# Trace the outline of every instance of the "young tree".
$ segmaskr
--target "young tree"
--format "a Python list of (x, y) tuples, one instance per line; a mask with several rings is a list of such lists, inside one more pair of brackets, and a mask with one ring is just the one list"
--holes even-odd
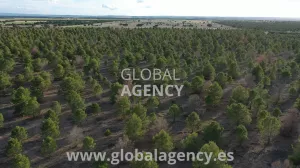
[(70, 107), (71, 107), (72, 111), (75, 111), (79, 109), (85, 109), (85, 102), (83, 98), (82, 99), (81, 95), (74, 91), (70, 91), (66, 98)]
[(49, 118), (45, 120), (42, 123), (41, 132), (42, 130), (42, 135), (44, 138), (49, 136), (54, 138), (58, 138), (60, 134), (59, 127), (51, 118)]
[(11, 77), (7, 73), (0, 71), (0, 91), (2, 91), (6, 89), (12, 85), (11, 81)]
[(13, 157), (22, 152), (22, 144), (18, 139), (14, 138), (10, 138), (8, 141), (8, 143), (5, 149), (5, 152), (6, 156), (11, 157)]
[(73, 114), (73, 119), (76, 124), (78, 124), (82, 122), (87, 116), (86, 112), (82, 109), (78, 109), (72, 112)]
[(100, 84), (97, 84), (95, 87), (94, 85), (93, 92), (95, 96), (100, 96), (102, 94), (103, 90), (102, 86)]
[(246, 140), (248, 139), (248, 132), (245, 126), (244, 125), (240, 125), (238, 126), (237, 126), (236, 130), (238, 138), (238, 141), (241, 143)]
[(174, 104), (169, 108), (168, 113), (169, 115), (173, 117), (173, 122), (175, 122), (176, 117), (178, 117), (180, 115), (181, 111), (177, 104)]
[(51, 108), (52, 110), (56, 112), (57, 115), (60, 115), (61, 113), (61, 108), (62, 110), (61, 105), (58, 101), (54, 101), (53, 103), (52, 101)]
[(217, 74), (215, 81), (219, 83), (222, 88), (224, 88), (228, 82), (228, 75), (226, 73), (222, 72), (221, 72)]
[(175, 147), (174, 146), (172, 138), (166, 131), (162, 130), (152, 138), (154, 139), (153, 140), (155, 149), (156, 149), (160, 152), (168, 152), (173, 151), (171, 150)]
[(93, 114), (97, 114), (101, 112), (101, 109), (98, 103), (93, 103), (90, 107), (91, 111)]
[(53, 75), (55, 79), (56, 80), (60, 80), (64, 77), (65, 71), (63, 66), (59, 64), (53, 69)]
[(132, 110), (132, 114), (136, 114), (138, 116), (144, 121), (146, 119), (147, 115), (147, 109), (140, 103), (139, 103), (135, 105)]
[(18, 112), (18, 114), (22, 114), (23, 108), (27, 102), (31, 99), (30, 92), (26, 87), (26, 89), (23, 87), (19, 87), (18, 89), (13, 91), (12, 98), (12, 102), (15, 106), (15, 112)]
[(260, 65), (258, 65), (255, 67), (254, 68), (252, 71), (253, 76), (254, 74), (255, 80), (257, 83), (263, 80), (264, 78), (264, 71)]
[(201, 139), (199, 138), (197, 133), (196, 132), (192, 132), (194, 133), (189, 134), (186, 138), (181, 141), (181, 143), (185, 151), (190, 152), (197, 152), (203, 143)]
[(218, 105), (220, 102), (223, 95), (223, 90), (221, 86), (216, 82), (215, 82), (208, 88), (208, 92), (207, 95), (205, 99), (206, 104), (209, 105)]
[(1, 129), (4, 125), (4, 118), (1, 112), (0, 115), (0, 127)]
[(199, 116), (196, 112), (193, 112), (187, 117), (186, 122), (186, 127), (192, 132), (196, 131), (197, 132), (200, 128), (201, 124)]
[(129, 118), (125, 125), (125, 133), (131, 141), (132, 140), (136, 140), (143, 136), (144, 134), (143, 123), (141, 119), (134, 113), (131, 117), (130, 120)]
[[(206, 159), (202, 160), (204, 161), (199, 161), (197, 160), (193, 161), (193, 168), (231, 168), (231, 166), (226, 163), (227, 161), (227, 158), (224, 158), (226, 161), (217, 160), (215, 161), (210, 161), (210, 162)], [(207, 153), (211, 153), (212, 151), (212, 158), (218, 158), (219, 154), (222, 152), (223, 152), (216, 144), (215, 142), (211, 142), (211, 141), (206, 144), (205, 144), (201, 147), (200, 152)]]
[(240, 103), (234, 103), (227, 107), (227, 114), (228, 116), (234, 124), (238, 125), (241, 124), (246, 125), (250, 124), (252, 120), (250, 110), (244, 105)]
[(207, 80), (211, 80), (213, 81), (215, 77), (216, 73), (215, 74), (215, 69), (211, 64), (210, 62), (209, 62), (205, 64), (203, 71), (204, 78)]
[(20, 74), (19, 74), (15, 76), (14, 83), (17, 87), (19, 87), (23, 85), (24, 85), (25, 81), (26, 81), (24, 75)]
[(267, 142), (267, 144), (270, 144), (273, 138), (278, 135), (281, 127), (281, 121), (277, 118), (272, 116), (268, 116), (264, 118), (259, 122), (258, 123), (258, 128), (263, 141)]
[(204, 128), (203, 133), (203, 140), (207, 141), (205, 142), (213, 141), (217, 143), (219, 142), (224, 129), (218, 122), (214, 121), (211, 122), (211, 123)]
[(159, 168), (158, 164), (152, 159), (150, 160), (146, 159), (148, 158), (152, 158), (152, 156), (148, 154), (144, 153), (142, 153), (135, 157), (139, 157), (135, 159), (130, 163), (130, 167), (133, 168)]
[(76, 75), (72, 75), (74, 76), (72, 77), (69, 76), (64, 78), (60, 86), (60, 91), (64, 94), (66, 95), (67, 94), (72, 91), (77, 92), (79, 92), (83, 90), (85, 86), (85, 83), (78, 74), (74, 74)]
[(15, 168), (30, 168), (30, 161), (28, 157), (26, 156), (21, 154), (17, 154), (13, 160), (12, 163), (12, 167)]
[(45, 119), (48, 119), (49, 118), (53, 121), (58, 125), (59, 125), (59, 118), (56, 112), (50, 109), (51, 110), (48, 110), (45, 116)]
[(197, 77), (194, 77), (191, 84), (191, 89), (192, 87), (193, 92), (198, 93), (200, 93), (204, 84), (204, 80), (203, 77), (199, 76), (195, 76)]
[(86, 150), (90, 150), (95, 148), (96, 144), (97, 143), (95, 143), (93, 138), (89, 136), (86, 136), (84, 139), (83, 144), (83, 148)]
[(27, 139), (28, 135), (27, 134), (27, 130), (23, 127), (17, 126), (12, 130), (11, 134), (11, 138), (13, 138), (17, 139), (21, 142), (23, 142)]
[(153, 97), (155, 96), (151, 97), (147, 100), (147, 101), (146, 105), (149, 110), (150, 108), (150, 111), (153, 111), (159, 106), (160, 102), (158, 97)]
[(39, 115), (40, 113), (40, 105), (37, 100), (36, 97), (31, 97), (33, 98), (30, 98), (28, 102), (25, 103), (24, 108), (22, 114), (27, 116), (31, 116), (35, 117)]
[(129, 98), (126, 96), (122, 97), (119, 97), (121, 98), (117, 101), (116, 105), (117, 107), (117, 111), (119, 115), (123, 117), (127, 115), (130, 109), (131, 105)]
[(237, 86), (237, 87), (233, 89), (230, 101), (232, 103), (241, 103), (246, 104), (248, 103), (249, 95), (249, 91), (248, 89), (243, 87), (244, 86)]
[(46, 156), (52, 153), (56, 150), (57, 146), (56, 141), (51, 137), (49, 136), (44, 139), (43, 140), (41, 148), (41, 153)]

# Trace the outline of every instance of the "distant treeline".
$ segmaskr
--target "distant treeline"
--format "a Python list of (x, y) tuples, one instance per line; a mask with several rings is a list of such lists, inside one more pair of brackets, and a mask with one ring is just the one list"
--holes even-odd
[(300, 21), (239, 21), (229, 20), (225, 20), (223, 21), (219, 21), (215, 22), (217, 23), (233, 27), (238, 28), (259, 29), (261, 30), (272, 31), (300, 31)]
[[(118, 21), (116, 20), (110, 20), (106, 19), (108, 20), (43, 20), (32, 23), (28, 22), (29, 23), (18, 23), (18, 22), (6, 24), (7, 25), (49, 25), (62, 26), (79, 25), (92, 25), (98, 23), (102, 23), (107, 22)], [(8, 22), (13, 22), (17, 20), (5, 20), (7, 21), (2, 21), (4, 24)]]

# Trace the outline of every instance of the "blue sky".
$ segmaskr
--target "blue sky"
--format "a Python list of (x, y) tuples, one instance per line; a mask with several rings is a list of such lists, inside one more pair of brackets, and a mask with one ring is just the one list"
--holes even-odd
[(0, 0), (0, 12), (3, 13), (50, 14), (56, 14), (87, 15), (123, 15), (146, 16), (150, 15), (153, 16), (162, 15), (185, 16), (229, 16), (252, 17), (277, 17), (296, 18), (300, 18), (300, 0)]

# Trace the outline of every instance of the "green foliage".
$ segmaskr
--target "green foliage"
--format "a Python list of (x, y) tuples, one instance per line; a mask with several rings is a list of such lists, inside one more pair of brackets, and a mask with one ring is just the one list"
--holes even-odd
[[(136, 157), (139, 157), (135, 159), (131, 162), (130, 167), (133, 168), (159, 168), (159, 165), (153, 160), (155, 159), (151, 160), (147, 160), (147, 158), (152, 158), (152, 156), (148, 154), (148, 155), (145, 153), (141, 153), (143, 154), (140, 154)], [(137, 160), (139, 161), (136, 161)]]
[(76, 124), (80, 124), (87, 116), (86, 112), (82, 109), (79, 109), (72, 111), (73, 116), (72, 116), (74, 121)]
[(274, 117), (280, 117), (282, 114), (281, 109), (280, 111), (280, 107), (279, 109), (278, 107), (274, 109), (273, 114)]
[(197, 152), (203, 144), (202, 140), (199, 138), (197, 133), (196, 132), (192, 132), (194, 133), (189, 134), (186, 138), (181, 141), (181, 143), (185, 151), (190, 152)]
[(294, 103), (294, 107), (298, 109), (299, 111), (300, 109), (300, 98), (297, 98), (295, 102)]
[(64, 77), (65, 71), (63, 66), (59, 64), (53, 69), (53, 75), (56, 80), (60, 80)]
[(14, 68), (16, 63), (15, 62), (13, 58), (6, 57), (2, 57), (0, 54), (0, 71), (5, 72), (11, 72)]
[(19, 74), (17, 75), (16, 76), (14, 80), (14, 84), (18, 87), (20, 87), (20, 86), (24, 85), (24, 84), (26, 81), (25, 77), (23, 76), (25, 75)]
[(205, 101), (207, 105), (218, 105), (220, 102), (222, 98), (223, 94), (223, 90), (221, 86), (216, 82), (215, 82), (208, 88), (208, 92), (206, 98), (205, 96)]
[(93, 103), (90, 107), (92, 113), (95, 114), (102, 112), (101, 111), (101, 109), (98, 103)]
[(110, 136), (111, 134), (111, 133), (110, 129), (107, 129), (104, 134), (106, 136)]
[(4, 125), (4, 118), (2, 113), (0, 113), (0, 127), (1, 129)]
[(15, 168), (30, 168), (30, 161), (28, 157), (24, 155), (20, 154), (17, 154), (13, 160), (12, 161), (12, 167)]
[(110, 99), (113, 104), (116, 102), (117, 98), (116, 96), (119, 94), (120, 89), (122, 89), (123, 85), (117, 82), (115, 84), (114, 82), (111, 86), (111, 93), (112, 91), (111, 98)]
[(130, 117), (132, 118), (129, 118), (125, 125), (125, 133), (131, 141), (132, 140), (136, 140), (140, 138), (144, 135), (145, 131), (143, 126), (143, 122), (141, 118), (139, 118), (135, 113)]
[(97, 84), (95, 87), (94, 85), (93, 92), (95, 96), (100, 96), (102, 94), (103, 90), (102, 86), (100, 84)]
[(55, 111), (57, 115), (60, 115), (61, 113), (61, 108), (62, 110), (61, 105), (58, 101), (54, 101), (53, 103), (52, 101), (51, 108), (51, 109)]
[(51, 153), (55, 152), (55, 151), (57, 147), (57, 145), (55, 139), (53, 139), (53, 138), (49, 136), (44, 139), (43, 140), (41, 148), (41, 153), (46, 156), (51, 154)]
[(243, 125), (238, 125), (236, 129), (238, 140), (240, 142), (242, 142), (248, 139), (248, 132), (245, 126)]
[(149, 118), (150, 123), (152, 123), (152, 124), (157, 120), (157, 116), (156, 116), (155, 112), (151, 112), (153, 113), (150, 113)]
[(241, 124), (246, 125), (250, 124), (252, 120), (250, 110), (244, 105), (240, 103), (234, 103), (227, 107), (227, 114), (228, 116), (234, 124), (238, 125)]
[(213, 121), (203, 129), (203, 140), (207, 141), (205, 142), (213, 141), (217, 143), (220, 141), (222, 133), (223, 133), (224, 129), (218, 122), (214, 121)]
[(175, 122), (176, 117), (178, 117), (180, 115), (181, 111), (177, 104), (174, 104), (169, 108), (168, 113), (169, 115), (173, 117), (173, 122)]
[(8, 143), (5, 149), (5, 152), (6, 156), (11, 157), (15, 157), (16, 155), (21, 153), (22, 151), (22, 144), (18, 139), (14, 138), (10, 138), (8, 141)]
[(172, 151), (172, 150), (174, 147), (172, 138), (166, 131), (162, 130), (161, 131), (154, 136), (153, 135), (154, 148), (158, 150), (160, 152), (168, 152)]
[(83, 148), (86, 150), (90, 150), (95, 148), (96, 144), (97, 143), (95, 143), (93, 138), (89, 136), (86, 136), (83, 141)]
[(27, 130), (23, 127), (17, 126), (12, 130), (11, 134), (11, 138), (14, 138), (20, 141), (20, 142), (24, 142), (27, 138), (28, 137), (27, 132)]
[(97, 161), (99, 162), (94, 162), (93, 167), (94, 168), (109, 168), (109, 166), (107, 162)]
[(216, 161), (211, 161), (208, 163), (209, 162), (205, 159), (202, 161), (197, 161), (197, 160), (193, 162), (193, 168), (230, 168), (232, 167), (228, 165), (227, 166), (226, 161), (222, 161), (218, 160), (218, 157), (219, 153), (223, 152), (214, 142), (210, 142), (206, 144), (205, 144), (201, 147), (200, 152), (207, 153), (213, 152), (212, 153), (212, 158), (216, 158)]
[(31, 97), (33, 98), (30, 98), (28, 102), (25, 103), (23, 109), (22, 114), (26, 116), (31, 116), (35, 117), (39, 115), (40, 113), (40, 105), (37, 100), (36, 97)]
[(227, 84), (228, 82), (228, 75), (226, 73), (222, 72), (221, 72), (219, 73), (218, 73), (215, 80), (217, 81), (215, 82), (218, 82), (223, 89)]
[(76, 75), (72, 76), (74, 77), (65, 77), (62, 82), (60, 86), (61, 91), (63, 94), (67, 94), (72, 91), (75, 92), (79, 92), (83, 90), (85, 86), (85, 82), (82, 80), (80, 76)]
[(232, 103), (239, 103), (246, 104), (248, 103), (249, 95), (249, 91), (246, 87), (245, 89), (244, 87), (239, 85), (238, 87), (237, 85), (237, 87), (233, 89), (230, 101)]
[(145, 120), (147, 115), (147, 109), (140, 103), (139, 103), (135, 105), (134, 106), (132, 110), (132, 114), (136, 114), (140, 118), (143, 120)]
[(21, 87), (17, 88), (19, 89), (13, 91), (12, 97), (12, 101), (14, 105), (20, 105), (28, 101), (29, 101), (30, 97), (30, 92), (27, 88)]
[(32, 69), (28, 67), (25, 67), (24, 69), (25, 71), (24, 72), (24, 76), (26, 80), (26, 81), (30, 82), (33, 78), (34, 77), (34, 73)]
[(42, 132), (42, 137), (44, 137), (44, 138), (49, 136), (54, 138), (58, 138), (60, 134), (59, 127), (55, 121), (54, 121), (50, 118), (46, 119), (42, 122), (41, 130)]
[(153, 110), (159, 106), (160, 102), (158, 97), (153, 97), (155, 96), (151, 97), (147, 100), (146, 104), (148, 109), (149, 109)]
[(215, 76), (216, 76), (215, 69), (211, 64), (209, 61), (208, 63), (206, 63), (203, 69), (203, 75), (206, 80), (214, 80)]
[(261, 122), (258, 122), (258, 126), (261, 137), (264, 142), (267, 142), (267, 144), (270, 144), (272, 139), (279, 134), (279, 133), (281, 126), (281, 121), (277, 118), (272, 116), (268, 116), (262, 119), (261, 118)]
[(123, 117), (127, 115), (129, 112), (131, 105), (129, 98), (126, 96), (122, 96), (124, 97), (119, 97), (121, 98), (117, 101), (116, 105), (117, 107), (117, 111), (119, 115)]
[(45, 119), (48, 119), (49, 118), (53, 121), (58, 125), (59, 125), (59, 118), (57, 114), (54, 110), (50, 109), (51, 110), (48, 110), (45, 116)]
[(252, 74), (255, 78), (255, 80), (257, 83), (263, 80), (264, 78), (264, 71), (260, 65), (257, 65), (253, 68), (252, 73)]
[(6, 89), (12, 85), (11, 81), (11, 77), (9, 76), (10, 75), (4, 72), (0, 71), (0, 91)]
[(297, 166), (300, 165), (300, 143), (299, 141), (294, 145), (292, 145), (293, 151), (294, 152), (290, 155), (289, 156), (288, 158), (290, 162), (291, 162), (293, 166)]
[(186, 127), (192, 132), (196, 131), (197, 132), (200, 128), (201, 124), (199, 116), (196, 112), (193, 112), (187, 117), (186, 122)]
[(85, 102), (83, 98), (82, 99), (81, 95), (74, 91), (69, 91), (71, 92), (67, 95), (66, 100), (67, 100), (70, 107), (71, 107), (72, 111), (75, 111), (79, 109), (85, 109)]
[(191, 83), (191, 87), (193, 91), (193, 92), (198, 93), (200, 93), (202, 91), (202, 87), (203, 87), (205, 81), (204, 81), (203, 77), (199, 76), (195, 76), (197, 77), (194, 77)]

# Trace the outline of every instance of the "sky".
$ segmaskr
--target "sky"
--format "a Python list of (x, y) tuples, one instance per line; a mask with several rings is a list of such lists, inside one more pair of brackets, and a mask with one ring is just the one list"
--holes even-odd
[(117, 15), (140, 16), (212, 16), (235, 17), (270, 17), (293, 18), (300, 18), (300, 0), (0, 0), (0, 13), (14, 13), (37, 14), (77, 15)]

